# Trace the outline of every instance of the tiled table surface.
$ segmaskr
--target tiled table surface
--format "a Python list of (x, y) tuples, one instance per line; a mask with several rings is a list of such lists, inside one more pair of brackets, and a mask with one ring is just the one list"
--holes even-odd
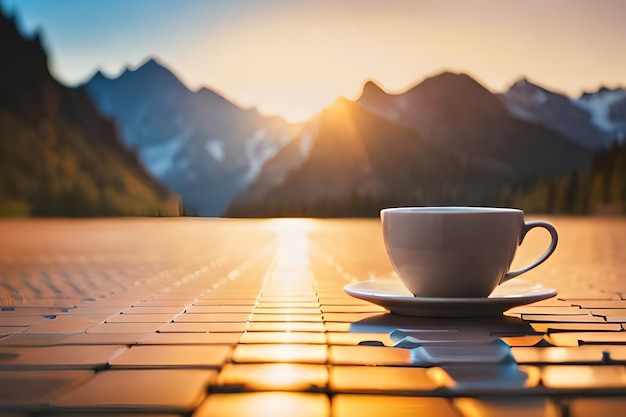
[(626, 299), (626, 282), (566, 281), (550, 270), (550, 260), (530, 277), (560, 290), (559, 297), (512, 309), (502, 317), (486, 319), (409, 318), (390, 314), (380, 307), (348, 296), (341, 289), (350, 282), (372, 279), (396, 279), (385, 255), (377, 221), (245, 220), (157, 219), (153, 220), (33, 221), (0, 221), (0, 410), (3, 415), (104, 415), (110, 413), (136, 415), (250, 416), (535, 416), (618, 416), (626, 413)]

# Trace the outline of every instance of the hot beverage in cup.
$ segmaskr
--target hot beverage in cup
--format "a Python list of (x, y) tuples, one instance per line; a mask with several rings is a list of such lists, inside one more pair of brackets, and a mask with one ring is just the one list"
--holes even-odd
[[(498, 285), (524, 273), (545, 261), (555, 250), (558, 239), (556, 229), (549, 223), (542, 221), (524, 222), (524, 211), (507, 208), (456, 207), (404, 207), (384, 209), (381, 214), (384, 242), (393, 267), (409, 291), (418, 297), (459, 298), (487, 297)], [(530, 230), (537, 227), (546, 228), (551, 236), (551, 242), (545, 253), (531, 265), (517, 271), (509, 271), (517, 248)]]

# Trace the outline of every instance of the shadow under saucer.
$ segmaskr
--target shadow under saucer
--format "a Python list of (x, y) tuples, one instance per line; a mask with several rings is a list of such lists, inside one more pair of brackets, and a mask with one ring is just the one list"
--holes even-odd
[(502, 340), (503, 337), (517, 337), (534, 336), (539, 340), (542, 334), (537, 332), (526, 322), (518, 318), (505, 316), (478, 319), (420, 318), (400, 316), (393, 314), (381, 314), (353, 323), (348, 332), (387, 333), (394, 344), (392, 347), (410, 350), (412, 366), (429, 368), (428, 374), (441, 385), (455, 393), (462, 394), (501, 391), (509, 392), (523, 389), (537, 384), (538, 376), (532, 367), (518, 367), (509, 345)]

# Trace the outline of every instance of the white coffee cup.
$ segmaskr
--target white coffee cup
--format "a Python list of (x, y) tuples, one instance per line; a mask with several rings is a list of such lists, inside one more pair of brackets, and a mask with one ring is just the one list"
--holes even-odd
[[(465, 207), (401, 207), (380, 210), (385, 245), (393, 267), (409, 291), (417, 297), (464, 298), (487, 297), (498, 285), (524, 273), (544, 262), (555, 250), (558, 240), (557, 232), (552, 224), (542, 221), (525, 222), (523, 210), (504, 208)], [(528, 231), (536, 227), (546, 228), (551, 236), (550, 246), (540, 258), (530, 265), (517, 271), (509, 271), (516, 249), (522, 242)]]

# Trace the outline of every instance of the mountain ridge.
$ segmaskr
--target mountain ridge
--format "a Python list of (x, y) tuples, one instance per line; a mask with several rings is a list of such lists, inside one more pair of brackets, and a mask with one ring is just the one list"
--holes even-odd
[[(368, 102), (360, 98), (356, 101), (371, 111), (396, 122), (410, 127), (429, 140), (469, 155), (499, 160), (508, 164), (523, 177), (530, 176), (536, 168), (536, 175), (549, 174), (560, 174), (578, 164), (585, 165), (587, 157), (584, 150), (579, 146), (556, 132), (520, 119), (513, 117), (503, 102), (486, 88), (466, 74), (455, 74), (448, 71), (425, 80), (404, 93), (380, 96), (378, 102)], [(560, 156), (555, 162), (544, 156), (543, 148), (556, 148), (548, 153)], [(526, 162), (533, 155), (534, 167), (529, 167)], [(566, 160), (560, 163), (561, 158)]]
[(109, 120), (102, 118), (82, 88), (63, 87), (50, 74), (47, 64), (47, 56), (38, 35), (30, 41), (21, 36), (13, 19), (0, 13), (0, 56), (5, 64), (0, 67), (0, 131), (0, 213), (6, 215), (75, 216), (112, 215), (179, 215), (180, 199), (167, 190), (145, 171), (134, 155), (125, 148), (119, 140), (115, 125)]
[(155, 59), (150, 59), (136, 69), (124, 71), (119, 77), (112, 79), (100, 76), (92, 78), (84, 86), (103, 113), (117, 121), (123, 134), (123, 138), (127, 146), (136, 148), (139, 157), (149, 170), (167, 186), (182, 195), (188, 213), (206, 216), (219, 216), (235, 194), (242, 190), (256, 174), (262, 164), (290, 140), (297, 127), (289, 124), (281, 118), (264, 116), (254, 109), (243, 109), (216, 92), (207, 88), (191, 91), (166, 67)]
[[(607, 146), (615, 137), (623, 136), (623, 132), (626, 132), (626, 111), (623, 118), (622, 129), (618, 120), (614, 127), (609, 120), (609, 107), (614, 103), (599, 96), (606, 94), (606, 90), (601, 89), (596, 93), (587, 93), (577, 99), (555, 92), (531, 82), (527, 79), (523, 78), (512, 85), (507, 91), (499, 96), (512, 114), (520, 119), (535, 123), (554, 130), (562, 134), (577, 143), (589, 149), (597, 149)], [(624, 90), (616, 89), (609, 94), (617, 94), (617, 102), (621, 98), (618, 93)], [(626, 108), (626, 93), (623, 100)]]
[[(308, 155), (298, 155), (298, 143), (286, 148), (268, 163), (246, 191), (238, 195), (226, 213), (233, 216), (309, 215), (314, 216), (375, 215), (381, 207), (400, 205), (501, 205), (506, 199), (507, 191), (544, 176), (555, 177), (576, 170), (583, 172), (588, 170), (591, 160), (590, 152), (556, 132), (514, 117), (500, 99), (466, 74), (455, 74), (447, 72), (433, 77), (400, 94), (388, 94), (375, 83), (366, 83), (360, 97), (354, 102), (342, 97), (318, 114)], [(289, 166), (287, 151), (300, 162)]]
[[(227, 215), (237, 217), (254, 215), (259, 216), (299, 216), (303, 215), (322, 216), (374, 216), (383, 205), (395, 205), (415, 201), (449, 204), (472, 200), (474, 193), (490, 194), (486, 198), (495, 202), (498, 196), (489, 190), (495, 184), (503, 184), (510, 178), (509, 173), (500, 167), (478, 164), (425, 139), (411, 128), (386, 119), (345, 98), (339, 98), (316, 117), (312, 142), (308, 153), (298, 165), (284, 170), (281, 180), (271, 182), (277, 162), (284, 162), (284, 152), (299, 153), (298, 138), (268, 162), (259, 176), (246, 192), (240, 194), (229, 206)], [(440, 185), (452, 180), (459, 185), (454, 188), (447, 188)]]

